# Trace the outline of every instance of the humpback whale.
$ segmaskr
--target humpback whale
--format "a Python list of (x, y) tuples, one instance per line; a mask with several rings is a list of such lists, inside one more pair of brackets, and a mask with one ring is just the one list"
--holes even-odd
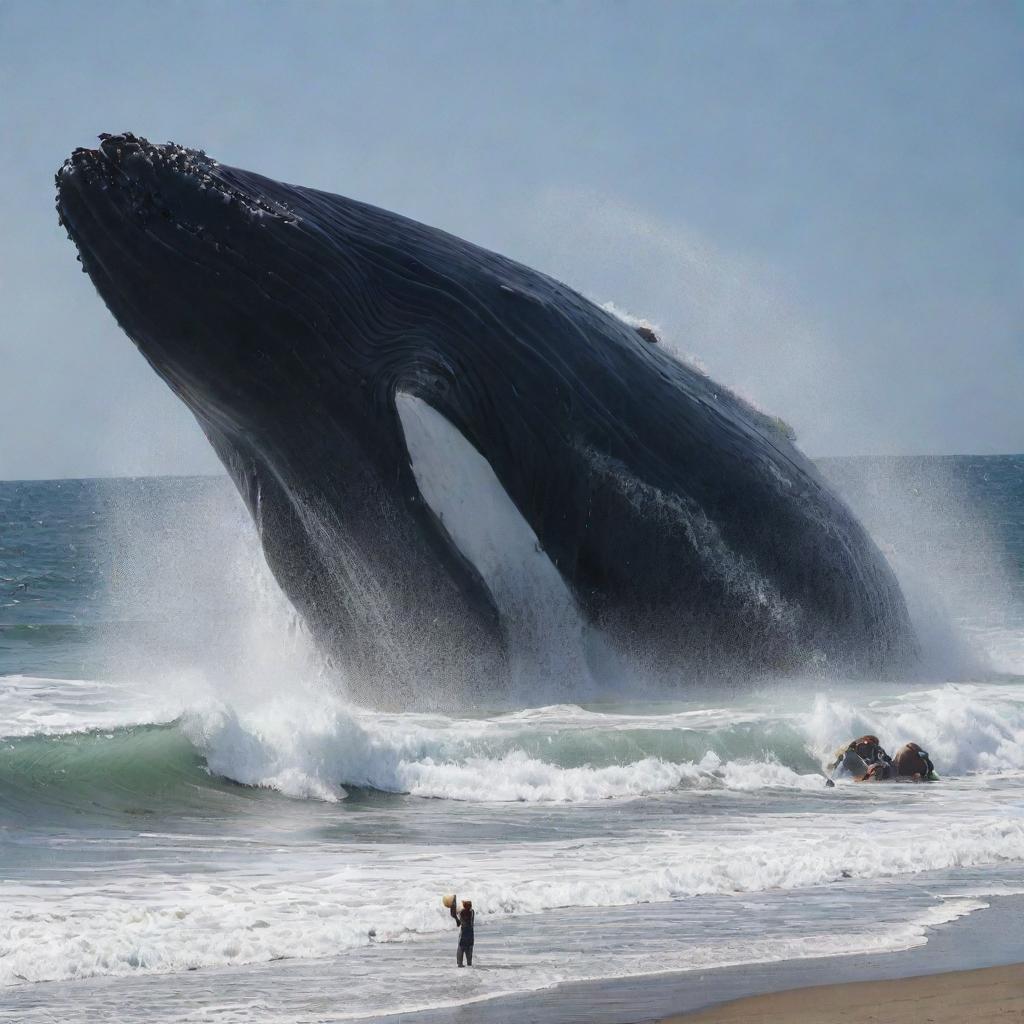
[(440, 230), (358, 201), (220, 164), (199, 151), (122, 134), (101, 136), (98, 149), (76, 149), (56, 174), (58, 214), (102, 300), (156, 372), (190, 409), (234, 481), (256, 524), (270, 568), (324, 650), (344, 668), (355, 696), (398, 706), (433, 686), (450, 693), (500, 687), (508, 677), (514, 618), (444, 507), (445, 486), (428, 486), (415, 453), (438, 454), (440, 434), (408, 436), (425, 414), (477, 458), (601, 649), (653, 673), (682, 681), (817, 667), (864, 674), (890, 674), (915, 656), (916, 645), (902, 594), (881, 552), (780, 425), (616, 316), (555, 279)]

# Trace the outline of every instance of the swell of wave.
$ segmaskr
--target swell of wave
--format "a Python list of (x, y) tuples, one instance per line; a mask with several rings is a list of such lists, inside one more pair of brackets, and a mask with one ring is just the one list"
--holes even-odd
[(798, 695), (777, 694), (775, 711), (727, 707), (640, 714), (567, 705), (472, 717), (370, 712), (321, 691), (298, 701), (293, 692), (241, 710), (213, 699), (176, 713), (171, 723), (112, 727), (97, 719), (96, 728), (10, 737), (0, 748), (0, 777), (9, 802), (31, 806), (39, 801), (107, 807), (157, 807), (201, 800), (204, 790), (231, 782), (303, 798), (336, 801), (356, 790), (475, 802), (587, 802), (680, 792), (778, 790), (822, 791), (822, 766), (839, 741), (857, 733), (876, 732), (890, 751), (911, 737), (927, 746), (945, 779), (968, 773), (1024, 772), (1024, 687), (949, 685), (856, 703), (820, 693), (808, 711)]

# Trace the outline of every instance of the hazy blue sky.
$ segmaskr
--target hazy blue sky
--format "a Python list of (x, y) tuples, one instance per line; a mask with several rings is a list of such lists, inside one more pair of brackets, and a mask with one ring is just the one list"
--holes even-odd
[(1024, 248), (1024, 7), (1021, 3), (864, 2), (336, 3), (0, 2), (0, 298), (0, 478), (214, 470), (218, 466), (194, 423), (121, 334), (77, 264), (53, 212), (53, 172), (67, 153), (102, 132), (125, 130), (204, 148), (218, 159), (395, 208), (550, 271), (592, 296), (657, 320), (675, 346), (698, 357), (714, 375), (793, 423), (809, 453), (1024, 451)]

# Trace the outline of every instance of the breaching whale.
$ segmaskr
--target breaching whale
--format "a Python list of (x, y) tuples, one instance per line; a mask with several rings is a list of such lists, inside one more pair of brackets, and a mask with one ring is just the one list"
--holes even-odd
[[(556, 280), (442, 231), (360, 202), (219, 164), (198, 151), (121, 134), (74, 152), (57, 173), (57, 210), (87, 272), (116, 319), (159, 375), (189, 407), (234, 480), (256, 523), (269, 566), (323, 648), (344, 665), (356, 695), (398, 705), (428, 686), (451, 692), (503, 684), (515, 619), (443, 505), (446, 483), (426, 487), (416, 453), (437, 454), (441, 435), (407, 436), (412, 424), (431, 418), (480, 460), (600, 646), (651, 672), (684, 680), (820, 666), (844, 672), (888, 674), (914, 656), (915, 642), (899, 585), (873, 541), (779, 425), (623, 321)], [(462, 506), (463, 526), (474, 518), (473, 501)]]

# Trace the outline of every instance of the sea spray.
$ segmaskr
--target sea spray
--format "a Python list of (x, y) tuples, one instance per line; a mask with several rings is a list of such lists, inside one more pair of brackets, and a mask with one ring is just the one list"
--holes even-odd
[(1020, 502), (1024, 496), (1024, 456), (986, 458), (857, 458), (821, 460), (822, 470), (868, 528), (897, 573), (922, 645), (922, 672), (930, 677), (971, 679), (990, 670), (1024, 673), (1024, 538), (1018, 524)]

